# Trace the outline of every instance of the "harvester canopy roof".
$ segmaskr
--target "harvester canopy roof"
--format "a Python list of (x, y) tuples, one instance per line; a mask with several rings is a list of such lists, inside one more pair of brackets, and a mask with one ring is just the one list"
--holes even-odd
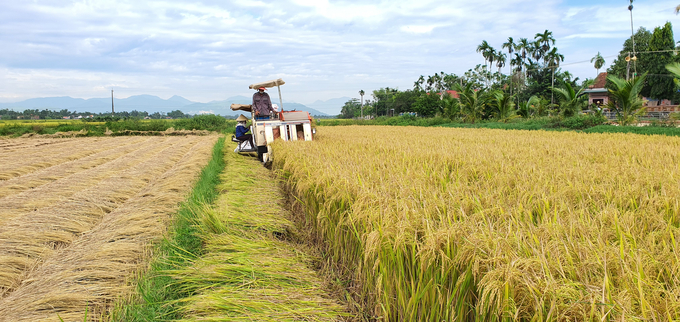
[(262, 82), (249, 85), (249, 89), (257, 89), (261, 87), (269, 88), (274, 87), (285, 84), (285, 83), (280, 77), (279, 79)]
[(249, 105), (241, 104), (231, 104), (230, 109), (231, 107), (232, 111), (236, 111), (238, 110), (248, 112), (252, 112), (252, 105), (248, 104)]

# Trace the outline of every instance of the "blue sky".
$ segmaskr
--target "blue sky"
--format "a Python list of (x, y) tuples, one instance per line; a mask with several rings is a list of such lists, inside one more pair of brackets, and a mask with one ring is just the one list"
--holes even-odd
[[(248, 84), (281, 77), (288, 83), (282, 87), (284, 99), (304, 103), (345, 96), (356, 97), (361, 89), (367, 92), (386, 86), (408, 89), (419, 76), (442, 72), (461, 74), (484, 60), (474, 49), (484, 39), (498, 50), (507, 38), (530, 38), (546, 29), (553, 31), (560, 52), (565, 55), (564, 68), (582, 79), (596, 76), (595, 68), (588, 62), (599, 50), (609, 65), (630, 33), (630, 19), (626, 0), (584, 1), (537, 0), (415, 1), (339, 1), (317, 0), (257, 1), (115, 1), (87, 0), (81, 1), (33, 0), (29, 1), (3, 1), (0, 5), (0, 87), (0, 102), (17, 101), (33, 97), (64, 96), (87, 98), (108, 96), (112, 88), (120, 98), (141, 94), (151, 94), (166, 98), (177, 95), (199, 102), (225, 99), (237, 95), (250, 95)], [(643, 26), (650, 30), (670, 20), (677, 35), (680, 18), (673, 10), (680, 0), (635, 0), (634, 29)]]

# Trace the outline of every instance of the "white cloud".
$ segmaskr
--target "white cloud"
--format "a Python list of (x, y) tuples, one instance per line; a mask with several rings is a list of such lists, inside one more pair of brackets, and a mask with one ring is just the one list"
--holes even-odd
[[(218, 0), (192, 1), (118, 1), (88, 0), (69, 2), (37, 0), (30, 2), (6, 1), (0, 5), (1, 32), (0, 48), (12, 48), (0, 52), (0, 101), (43, 96), (105, 97), (112, 86), (123, 95), (150, 94), (166, 97), (177, 95), (203, 102), (239, 95), (249, 95), (248, 84), (261, 80), (283, 77), (288, 84), (282, 88), (284, 99), (305, 103), (343, 96), (356, 97), (359, 89), (369, 91), (382, 87), (410, 88), (418, 76), (441, 71), (460, 74), (484, 61), (474, 50), (483, 39), (499, 50), (506, 38), (530, 38), (546, 29), (553, 31), (559, 48), (566, 58), (566, 63), (586, 61), (599, 51), (605, 56), (615, 55), (630, 32), (629, 11), (617, 1), (606, 0), (590, 5), (570, 5), (570, 1), (552, 0), (491, 0), (465, 1), (461, 0), (387, 1), (321, 1), (317, 0), (259, 1), (242, 1), (232, 4)], [(634, 9), (635, 27), (644, 26), (650, 29), (677, 18), (671, 10), (678, 4), (672, 1), (637, 0)], [(579, 77), (592, 77), (592, 67), (588, 62), (564, 66)]]
[(625, 38), (630, 35), (624, 32), (619, 32), (617, 33), (592, 33), (572, 34), (565, 37), (563, 38), (565, 39), (586, 38), (601, 38), (608, 39), (617, 38), (621, 39), (621, 38), (625, 39)]
[(431, 33), (432, 31), (436, 26), (431, 25), (427, 26), (422, 26), (411, 25), (407, 26), (402, 26), (400, 29), (403, 31), (408, 33), (419, 34)]

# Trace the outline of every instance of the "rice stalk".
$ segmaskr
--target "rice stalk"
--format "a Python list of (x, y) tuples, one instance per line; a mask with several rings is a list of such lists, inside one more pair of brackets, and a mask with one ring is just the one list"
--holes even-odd
[(680, 287), (676, 238), (678, 227), (676, 219), (679, 171), (676, 160), (680, 157), (679, 138), (620, 134), (588, 134), (567, 132), (477, 130), (395, 127), (325, 127), (314, 142), (275, 143), (275, 168), (304, 213), (301, 220), (316, 237), (343, 276), (350, 276), (351, 296), (377, 319), (437, 321), (638, 320), (678, 319)]

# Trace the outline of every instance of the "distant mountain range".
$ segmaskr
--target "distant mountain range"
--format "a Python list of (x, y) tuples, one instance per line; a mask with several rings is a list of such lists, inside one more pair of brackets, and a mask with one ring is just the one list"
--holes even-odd
[(342, 97), (340, 98), (335, 98), (324, 101), (318, 100), (313, 103), (306, 105), (309, 107), (318, 110), (324, 111), (328, 114), (333, 115), (337, 115), (341, 113), (341, 110), (345, 103), (351, 99), (350, 97)]
[[(230, 107), (231, 103), (239, 104), (250, 104), (252, 100), (250, 97), (240, 96), (231, 97), (222, 101), (214, 101), (206, 103), (193, 102), (180, 96), (174, 96), (166, 100), (152, 95), (137, 95), (122, 99), (114, 99), (114, 108), (116, 112), (137, 110), (151, 113), (158, 112), (167, 112), (179, 110), (187, 114), (198, 114), (211, 113), (226, 116), (233, 116), (243, 113), (231, 111)], [(28, 109), (38, 109), (61, 110), (66, 109), (70, 111), (83, 112), (106, 113), (111, 111), (111, 98), (96, 98), (86, 99), (67, 97), (59, 97), (35, 98), (13, 103), (0, 103), (0, 109), (9, 109), (17, 111), (22, 111)], [(339, 98), (326, 101), (318, 101), (308, 106), (297, 103), (284, 101), (283, 106), (285, 110), (295, 110), (306, 111), (315, 116), (328, 116), (329, 114), (320, 111), (315, 108), (332, 111), (330, 115), (336, 115), (340, 113), (341, 108), (348, 98)], [(273, 98), (274, 103), (277, 103), (277, 99)]]

